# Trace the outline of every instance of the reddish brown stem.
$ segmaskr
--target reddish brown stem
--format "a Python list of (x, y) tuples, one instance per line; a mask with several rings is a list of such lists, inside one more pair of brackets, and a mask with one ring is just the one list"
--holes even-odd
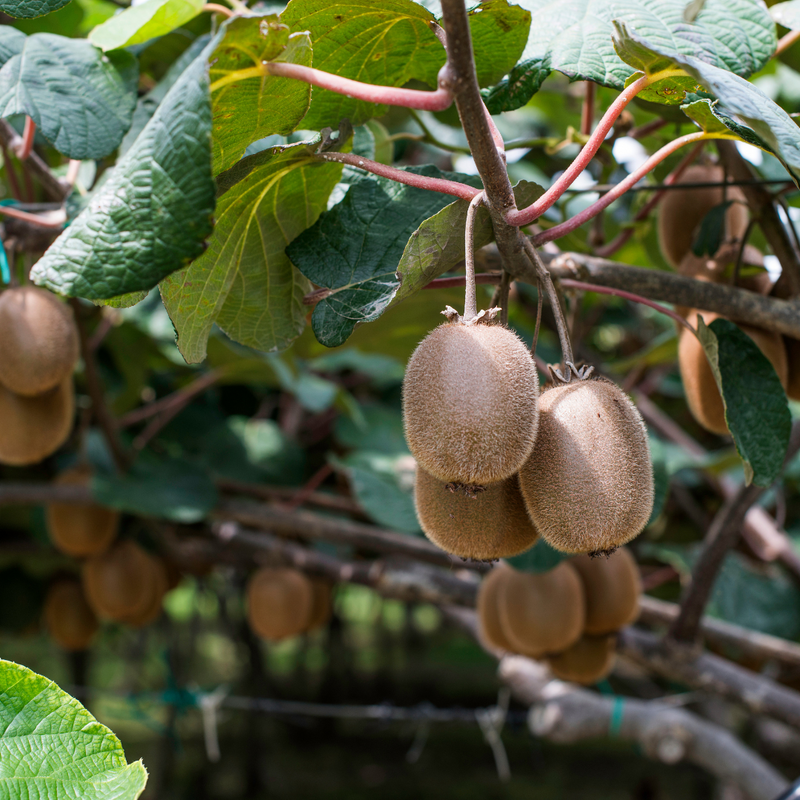
[(56, 221), (44, 219), (41, 215), (32, 214), (9, 206), (0, 206), (0, 214), (20, 220), (39, 227), (51, 229), (62, 228), (66, 220), (66, 214), (63, 212), (57, 212), (59, 219)]
[(36, 128), (36, 124), (31, 117), (26, 116), (23, 132), (22, 141), (18, 151), (18, 158), (22, 161), (26, 161), (32, 151)]
[(229, 18), (233, 16), (235, 12), (228, 8), (224, 6), (214, 3), (207, 3), (203, 6), (202, 11), (206, 12), (215, 13), (220, 13), (224, 15)]
[(594, 118), (596, 87), (595, 83), (588, 80), (584, 82), (585, 92), (582, 108), (581, 125), (581, 133), (586, 136), (590, 135), (592, 123)]

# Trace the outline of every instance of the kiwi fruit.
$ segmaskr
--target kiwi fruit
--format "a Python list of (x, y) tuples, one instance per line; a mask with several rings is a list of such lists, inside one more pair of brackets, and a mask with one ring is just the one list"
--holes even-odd
[[(728, 433), (724, 412), (724, 405), (704, 350), (697, 337), (684, 328), (679, 332), (678, 361), (688, 407), (696, 421), (709, 432), (722, 435)], [(751, 338), (772, 364), (783, 386), (788, 387), (788, 362), (782, 335), (749, 326), (738, 326)], [(691, 310), (687, 315), (687, 321), (696, 329), (700, 313), (706, 325), (710, 325), (719, 315), (704, 311)]]
[[(119, 522), (119, 514), (115, 511), (93, 504), (71, 504), (51, 503), (46, 506), (46, 521), (49, 537), (54, 546), (61, 552), (76, 557), (84, 557), (99, 554), (108, 548), (116, 536)], [(88, 486), (91, 476), (91, 469), (85, 466), (78, 466), (61, 473), (54, 481), (54, 485), (73, 485)]]
[(586, 685), (592, 685), (608, 676), (612, 669), (615, 661), (615, 649), (616, 645), (615, 636), (613, 634), (600, 636), (584, 635), (574, 644), (564, 651), (547, 659), (551, 671), (555, 677), (561, 680)]
[(615, 384), (603, 379), (591, 379), (559, 385), (545, 391), (540, 398), (540, 425), (534, 452), (519, 473), (521, 490), (529, 514), (540, 535), (555, 549), (569, 553), (608, 553), (637, 536), (648, 522), (653, 507), (654, 485), (646, 428), (635, 406)]
[(528, 348), (516, 334), (497, 324), (449, 322), (434, 329), (418, 346), (409, 360), (403, 385), (403, 409), (405, 433), (410, 450), (423, 469), (441, 482), (480, 486), (504, 480), (518, 471), (533, 448), (537, 429), (538, 374)]
[(498, 581), (497, 596), (497, 606), (500, 626), (513, 652), (535, 658), (563, 651), (579, 639), (583, 630), (585, 615), (585, 602), (582, 585), (577, 571), (565, 560), (546, 573), (525, 573), (508, 568)]
[(169, 577), (167, 568), (163, 560), (155, 556), (145, 553), (150, 562), (149, 579), (145, 582), (148, 587), (148, 600), (146, 605), (135, 613), (121, 617), (120, 621), (134, 628), (140, 628), (150, 624), (156, 620), (161, 612), (163, 599), (169, 588)]
[(601, 635), (616, 631), (634, 622), (639, 612), (639, 599), (641, 592), (641, 583), (639, 571), (634, 557), (627, 548), (622, 547), (606, 558), (602, 556), (593, 558), (585, 554), (575, 557), (571, 562), (581, 578), (586, 600), (586, 616), (584, 632), (591, 635)]
[(514, 475), (502, 481), (490, 484), (473, 493), (469, 494), (433, 477), (418, 465), (415, 483), (415, 505), (420, 524), (427, 537), (440, 548), (459, 557), (478, 560), (489, 560), (516, 555), (530, 548), (539, 537), (529, 518), (519, 489), (518, 477)]
[(481, 641), (492, 648), (510, 652), (514, 649), (505, 634), (502, 627), (499, 610), (499, 592), (500, 586), (508, 576), (511, 570), (508, 566), (500, 565), (493, 569), (481, 582), (478, 593), (477, 603), (478, 625), (478, 634)]
[(83, 585), (88, 602), (98, 617), (123, 622), (141, 619), (152, 609), (154, 588), (158, 579), (155, 559), (132, 540), (125, 539), (116, 541), (108, 550), (85, 561), (82, 570)]
[(15, 466), (22, 466), (37, 463), (53, 453), (67, 440), (72, 428), (74, 413), (74, 396), (71, 376), (67, 378), (56, 388), (35, 397), (26, 397), (13, 393), (0, 384), (0, 463)]
[(87, 601), (80, 581), (74, 578), (61, 578), (52, 583), (47, 592), (44, 603), (44, 619), (46, 628), (52, 639), (65, 650), (74, 651), (86, 650), (99, 628), (99, 622)]
[(32, 286), (10, 288), (0, 294), (0, 340), (3, 344), (0, 353), (0, 382), (9, 390), (19, 395), (34, 396), (50, 390), (61, 384), (72, 372), (79, 357), (79, 337), (71, 309), (48, 291)]
[[(660, 205), (658, 217), (658, 238), (661, 251), (665, 259), (676, 270), (686, 254), (690, 252), (698, 228), (709, 211), (727, 200), (744, 201), (744, 195), (738, 187), (726, 187), (725, 191), (720, 187), (669, 190)], [(748, 209), (742, 202), (733, 202), (726, 211), (726, 240), (739, 240), (744, 236), (748, 223)], [(724, 170), (718, 165), (692, 165), (684, 173), (677, 183), (720, 183), (724, 181)]]
[(312, 609), (309, 621), (307, 625), (306, 632), (312, 632), (321, 628), (328, 623), (332, 615), (332, 587), (329, 581), (321, 578), (310, 578), (313, 594), (313, 598)]
[[(733, 277), (733, 271), (739, 254), (739, 244), (724, 244), (713, 257), (695, 255), (691, 251), (686, 254), (677, 267), (677, 271), (684, 276), (715, 283), (729, 285)], [(742, 267), (760, 267), (761, 271), (754, 274), (738, 276), (735, 283), (736, 287), (764, 295), (769, 294), (773, 284), (768, 272), (764, 268), (763, 254), (756, 248), (748, 243), (745, 247), (742, 260)]]
[(790, 399), (800, 402), (800, 340), (791, 337), (785, 336), (784, 341), (786, 351), (788, 368), (789, 371), (786, 389), (787, 395)]
[(308, 577), (298, 570), (287, 568), (262, 568), (252, 575), (247, 588), (247, 616), (251, 629), (260, 637), (269, 641), (278, 641), (303, 632), (309, 624), (314, 607), (314, 589)]

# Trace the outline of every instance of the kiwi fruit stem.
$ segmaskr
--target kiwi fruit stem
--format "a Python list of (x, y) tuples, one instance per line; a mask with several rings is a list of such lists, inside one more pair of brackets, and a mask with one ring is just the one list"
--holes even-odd
[(464, 321), (469, 324), (477, 315), (477, 306), (474, 255), (474, 231), (475, 215), (479, 206), (485, 202), (485, 195), (482, 191), (472, 199), (467, 210), (465, 232), (465, 269), (466, 273), (465, 292)]

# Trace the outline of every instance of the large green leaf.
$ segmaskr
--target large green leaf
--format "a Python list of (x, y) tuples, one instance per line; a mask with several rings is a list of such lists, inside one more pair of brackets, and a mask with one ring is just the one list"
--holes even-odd
[(730, 321), (723, 319), (714, 320), (709, 328), (698, 318), (698, 337), (704, 349), (724, 402), (726, 422), (744, 464), (747, 480), (759, 486), (769, 486), (779, 475), (787, 449), (791, 428), (791, 418), (785, 393), (773, 366), (750, 337)]
[(800, 0), (789, 0), (786, 2), (782, 2), (772, 6), (770, 9), (770, 13), (775, 22), (784, 27), (794, 30), (800, 30)]
[(113, 50), (145, 42), (153, 38), (162, 36), (185, 24), (200, 13), (204, 5), (204, 0), (146, 0), (146, 2), (130, 7), (94, 28), (88, 36), (91, 42), (105, 51)]
[(469, 12), (469, 20), (478, 82), (480, 86), (488, 86), (498, 81), (516, 65), (524, 50), (528, 38), (531, 16), (530, 12), (516, 4), (509, 4), (507, 0), (486, 0)]
[(72, 159), (102, 158), (112, 152), (119, 144), (130, 125), (135, 106), (138, 69), (136, 60), (130, 53), (122, 52), (105, 55), (87, 41), (43, 33), (33, 35), (22, 41), (20, 50), (5, 62), (0, 70), (0, 116), (5, 117), (21, 114), (29, 115), (41, 132), (56, 149)]
[[(399, 86), (413, 79), (420, 79), (435, 88), (437, 74), (445, 59), (444, 51), (429, 26), (434, 17), (430, 12), (411, 0), (291, 0), (280, 19), (295, 32), (309, 31), (314, 52), (314, 67), (344, 77), (378, 85)], [(357, 126), (372, 117), (383, 116), (387, 107), (368, 103), (314, 87), (310, 109), (303, 121), (303, 128), (320, 131), (325, 126), (335, 127), (344, 117)]]
[(184, 266), (204, 250), (204, 241), (211, 232), (215, 190), (211, 172), (211, 114), (205, 50), (171, 89), (144, 130), (88, 206), (61, 235), (34, 267), (32, 274), (35, 282), (63, 294), (91, 299), (102, 299), (151, 288), (168, 275)]
[(42, 16), (58, 10), (68, 4), (71, 0), (0, 0), (0, 11), (15, 18), (30, 19)]
[[(468, 203), (462, 200), (457, 200), (423, 222), (408, 240), (396, 270), (400, 285), (391, 303), (395, 305), (418, 291), (433, 280), (462, 262), (465, 255), (465, 228)], [(475, 248), (479, 249), (493, 241), (494, 235), (488, 210), (481, 208), (476, 215), (474, 232)], [(535, 183), (523, 181), (513, 187), (517, 206), (521, 208), (528, 206), (540, 197), (544, 190)]]
[(536, 92), (549, 71), (558, 70), (575, 80), (585, 79), (618, 89), (622, 89), (631, 69), (618, 56), (612, 44), (612, 22), (617, 19), (636, 30), (638, 34), (671, 51), (691, 56), (746, 77), (761, 69), (773, 54), (777, 43), (774, 24), (762, 0), (707, 0), (693, 21), (686, 21), (684, 14), (688, 0), (519, 0), (520, 4), (532, 12), (531, 31), (522, 61), (504, 82), (486, 93), (490, 109), (494, 113), (520, 107)]
[(27, 37), (23, 32), (9, 26), (0, 26), (0, 66), (4, 65), (7, 61), (15, 55), (21, 52), (24, 47)]
[[(450, 203), (450, 196), (405, 185), (383, 178), (369, 178), (352, 185), (344, 199), (321, 217), (315, 225), (301, 234), (287, 249), (287, 254), (302, 273), (317, 285), (331, 289), (331, 293), (317, 304), (312, 315), (312, 325), (318, 340), (328, 347), (338, 346), (348, 338), (357, 323), (375, 320), (381, 315), (395, 295), (400, 284), (395, 272), (409, 238), (422, 222)], [(449, 177), (478, 185), (478, 179), (441, 172), (435, 166), (407, 168), (412, 172), (432, 177)]]
[(186, 361), (197, 362), (205, 357), (207, 339), (214, 322), (236, 341), (265, 352), (286, 348), (303, 331), (306, 311), (301, 299), (311, 286), (293, 266), (284, 252), (287, 244), (314, 222), (326, 206), (327, 199), (341, 174), (341, 165), (315, 159), (316, 142), (269, 149), (243, 159), (231, 170), (219, 177), (222, 191), (217, 210), (217, 223), (207, 251), (188, 268), (172, 276), (161, 284), (162, 297), (178, 334), (178, 346)]
[(213, 161), (215, 174), (227, 169), (240, 159), (248, 145), (254, 141), (275, 134), (288, 134), (294, 130), (309, 108), (312, 87), (300, 81), (263, 75), (261, 66), (263, 61), (277, 61), (310, 66), (312, 58), (310, 41), (306, 33), (290, 33), (287, 25), (281, 23), (276, 15), (261, 17), (241, 17), (230, 20), (224, 27), (224, 37), (212, 55), (210, 71), (214, 133), (213, 138)]
[(7, 800), (27, 799), (32, 800), (134, 800), (141, 795), (147, 780), (147, 773), (141, 761), (128, 764), (120, 741), (107, 727), (101, 724), (77, 701), (48, 679), (16, 663), (0, 659), (0, 798)]
[[(800, 129), (787, 113), (751, 83), (736, 75), (688, 55), (683, 55), (652, 43), (622, 23), (615, 23), (616, 28), (614, 42), (619, 53), (637, 69), (647, 72), (663, 70), (666, 66), (678, 67), (686, 73), (691, 81), (699, 82), (713, 97), (706, 96), (706, 109), (701, 111), (703, 97), (691, 92), (686, 98), (685, 109), (692, 119), (706, 129), (715, 132), (723, 126), (743, 140), (771, 152), (779, 158), (796, 182), (800, 186)], [(668, 81), (659, 81), (656, 85), (671, 88)], [(708, 124), (713, 115), (714, 124)]]

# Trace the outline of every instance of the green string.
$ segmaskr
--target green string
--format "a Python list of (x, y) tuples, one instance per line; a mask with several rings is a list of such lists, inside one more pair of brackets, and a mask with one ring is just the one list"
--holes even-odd
[(625, 697), (615, 695), (609, 724), (609, 734), (611, 738), (617, 738), (620, 734), (624, 710)]
[(9, 284), (11, 279), (10, 268), (6, 252), (2, 242), (0, 240), (0, 280), (5, 284)]

